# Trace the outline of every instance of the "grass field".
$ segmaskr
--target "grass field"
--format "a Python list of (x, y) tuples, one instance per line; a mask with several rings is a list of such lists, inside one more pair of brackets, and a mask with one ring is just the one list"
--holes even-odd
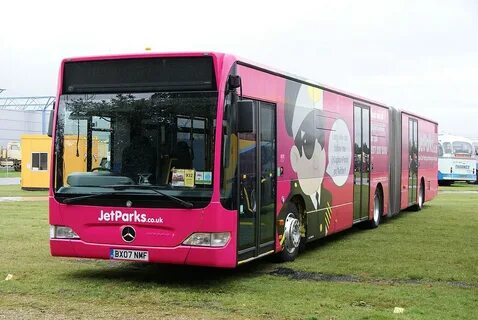
[(478, 184), (469, 184), (465, 182), (456, 182), (449, 186), (443, 186), (439, 187), (441, 191), (478, 191)]
[(9, 169), (8, 171), (2, 168), (1, 170), (0, 168), (0, 178), (6, 178), (19, 177), (21, 176), (21, 172), (14, 171), (13, 169)]
[(30, 191), (22, 190), (20, 186), (21, 185), (0, 185), (0, 197), (31, 197), (46, 196), (48, 195), (48, 191)]
[[(443, 193), (418, 213), (407, 212), (387, 221), (375, 230), (353, 229), (315, 243), (294, 262), (279, 264), (267, 259), (246, 265), (236, 270), (225, 270), (73, 259), (53, 258), (49, 256), (47, 202), (15, 203), (0, 203), (3, 229), (0, 233), (1, 262), (0, 271), (0, 319), (62, 319), (66, 318), (175, 319), (435, 319), (478, 319), (478, 216), (475, 211), (478, 194)], [(404, 307), (404, 314), (393, 314), (394, 307)], [(13, 280), (2, 281), (8, 274), (13, 274)]]

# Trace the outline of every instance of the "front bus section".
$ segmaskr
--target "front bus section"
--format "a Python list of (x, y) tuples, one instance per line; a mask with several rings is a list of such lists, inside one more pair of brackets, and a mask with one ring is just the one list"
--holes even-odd
[(225, 95), (218, 90), (218, 55), (201, 54), (183, 55), (149, 55), (65, 60), (62, 65), (55, 115), (53, 156), (54, 166), (50, 191), (50, 246), (52, 256), (80, 257), (228, 267), (236, 267), (236, 234), (237, 216), (225, 211), (214, 192), (216, 171), (220, 168), (215, 164), (216, 144), (216, 119)]

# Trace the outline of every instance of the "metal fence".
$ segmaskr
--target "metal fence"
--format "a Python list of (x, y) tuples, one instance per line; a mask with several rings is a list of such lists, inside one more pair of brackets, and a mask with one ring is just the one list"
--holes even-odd
[(49, 113), (53, 109), (54, 97), (52, 96), (33, 96), (31, 97), (0, 97), (0, 146), (6, 146), (9, 141), (19, 141), (22, 134), (46, 134), (48, 129)]

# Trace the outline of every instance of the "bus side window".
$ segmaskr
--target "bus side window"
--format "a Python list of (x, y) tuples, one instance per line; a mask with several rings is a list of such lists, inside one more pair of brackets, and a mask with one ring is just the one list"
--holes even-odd
[(444, 151), (444, 153), (449, 154), (453, 153), (452, 152), (451, 143), (447, 142), (446, 141), (443, 145)]
[(443, 156), (443, 149), (440, 143), (438, 146), (438, 155), (439, 157)]

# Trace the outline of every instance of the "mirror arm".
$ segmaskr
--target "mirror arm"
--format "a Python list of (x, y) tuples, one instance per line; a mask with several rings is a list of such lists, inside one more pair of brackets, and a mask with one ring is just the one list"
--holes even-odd
[(240, 92), (240, 96), (239, 94), (240, 100), (242, 100), (243, 96), (242, 84), (241, 77), (237, 75), (230, 75), (228, 81), (228, 90), (232, 92), (235, 92), (235, 89), (239, 88)]

